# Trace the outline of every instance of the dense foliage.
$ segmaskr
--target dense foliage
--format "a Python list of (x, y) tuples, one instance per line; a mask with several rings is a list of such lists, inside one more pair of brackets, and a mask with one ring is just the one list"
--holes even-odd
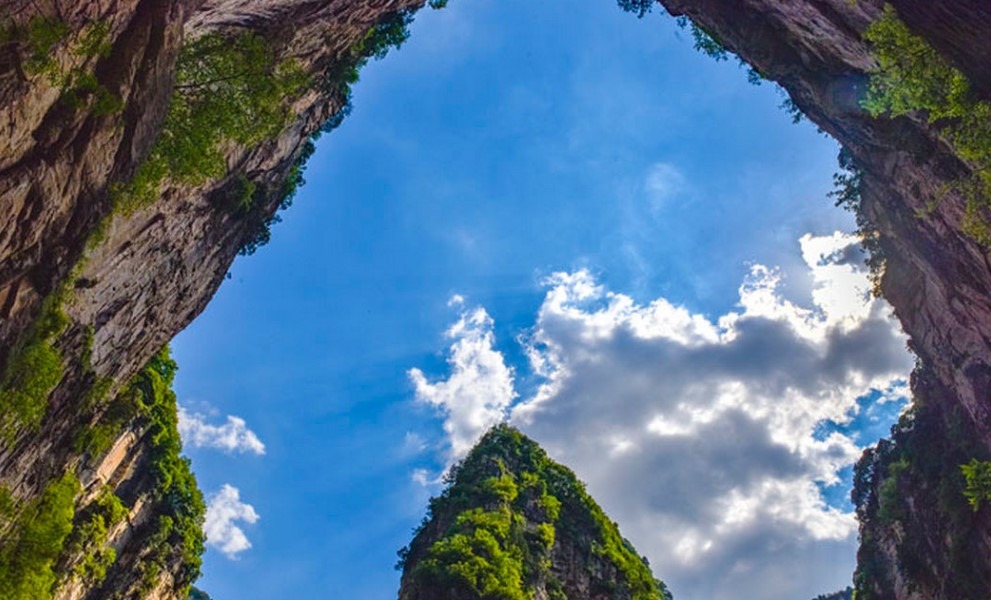
[(55, 339), (67, 327), (69, 320), (63, 309), (69, 294), (69, 284), (63, 284), (47, 297), (42, 306), (41, 312), (24, 336), (11, 350), (3, 373), (0, 377), (0, 440), (10, 441), (18, 430), (26, 427), (35, 429), (40, 426), (48, 405), (48, 397), (62, 378), (64, 366), (62, 354), (55, 345)]
[[(323, 124), (320, 129), (304, 142), (297, 153), (289, 170), (278, 189), (268, 190), (259, 186), (244, 175), (236, 177), (219, 196), (219, 201), (226, 210), (246, 222), (245, 229), (246, 233), (239, 251), (240, 255), (251, 255), (270, 240), (272, 226), (282, 220), (278, 214), (268, 215), (264, 208), (266, 198), (273, 193), (277, 199), (279, 210), (285, 210), (291, 205), (297, 191), (305, 182), (303, 175), (307, 161), (315, 151), (315, 142), (321, 135), (339, 127), (352, 109), (351, 97), (352, 91), (351, 86), (358, 81), (360, 69), (370, 60), (384, 58), (391, 49), (400, 47), (409, 37), (408, 27), (412, 21), (415, 9), (408, 9), (387, 14), (368, 29), (358, 42), (351, 47), (326, 70), (319, 81), (324, 91), (337, 97), (341, 108)], [(430, 5), (439, 9), (445, 4), (434, 2)]]
[[(360, 69), (371, 59), (383, 59), (390, 49), (400, 47), (409, 36), (408, 26), (413, 20), (414, 9), (394, 12), (386, 15), (368, 29), (359, 41), (350, 48), (328, 68), (321, 78), (320, 84), (326, 92), (337, 96), (341, 107), (311, 136), (300, 147), (286, 176), (279, 187), (274, 192), (260, 187), (244, 175), (237, 177), (219, 196), (219, 201), (226, 210), (246, 222), (245, 229), (246, 233), (239, 251), (240, 255), (251, 255), (270, 240), (272, 226), (282, 220), (278, 214), (268, 215), (263, 208), (267, 195), (274, 193), (280, 211), (289, 208), (299, 188), (305, 184), (304, 173), (307, 161), (315, 151), (315, 142), (321, 135), (339, 127), (352, 109), (351, 97), (352, 93), (351, 86), (358, 81)], [(434, 8), (441, 8), (445, 2), (431, 2)]]
[(865, 38), (872, 43), (878, 65), (871, 75), (868, 93), (863, 103), (864, 108), (874, 116), (886, 115), (894, 117), (920, 112), (943, 132), (952, 144), (957, 155), (976, 169), (972, 180), (958, 182), (955, 188), (967, 198), (966, 213), (963, 224), (964, 232), (985, 245), (991, 245), (991, 229), (987, 215), (991, 193), (991, 103), (980, 99), (973, 91), (964, 74), (955, 68), (922, 38), (913, 34), (898, 17), (894, 9), (889, 4), (882, 15), (865, 33)]
[[(103, 411), (98, 421), (80, 432), (76, 439), (77, 451), (96, 457), (106, 452), (126, 427), (134, 425), (143, 431), (148, 444), (149, 475), (153, 480), (152, 500), (156, 503), (155, 520), (150, 526), (147, 559), (139, 567), (143, 590), (148, 591), (156, 584), (162, 569), (180, 565), (175, 576), (180, 587), (188, 586), (198, 577), (205, 540), (202, 528), (205, 511), (205, 504), (187, 458), (181, 456), (181, 442), (178, 431), (176, 397), (171, 388), (177, 367), (166, 347), (151, 359), (105, 407), (94, 407)], [(120, 512), (102, 510), (92, 515), (93, 523), (86, 526), (84, 540), (80, 546), (89, 552), (80, 572), (95, 580), (101, 580), (114, 558), (107, 550), (100, 547), (96, 540), (117, 521)]]
[[(239, 250), (239, 255), (251, 255), (271, 240), (271, 227), (282, 220), (278, 214), (268, 214), (262, 207), (267, 191), (241, 175), (220, 195), (220, 201), (231, 214), (245, 222), (245, 235)], [(314, 137), (304, 141), (288, 172), (276, 194), (279, 199), (278, 210), (285, 210), (290, 207), (299, 188), (305, 184), (304, 173), (307, 161), (315, 151)]]
[[(53, 568), (62, 551), (66, 539), (72, 529), (75, 512), (75, 500), (80, 491), (80, 483), (70, 472), (50, 483), (40, 497), (24, 506), (7, 531), (5, 544), (0, 549), (0, 589), (5, 600), (43, 600), (51, 597), (57, 578)], [(13, 507), (8, 507), (8, 513), (13, 512)]]
[(146, 592), (153, 587), (162, 569), (178, 563), (179, 567), (173, 573), (180, 588), (188, 588), (199, 575), (205, 539), (202, 529), (205, 512), (205, 504), (187, 458), (182, 457), (175, 395), (171, 387), (177, 367), (166, 347), (151, 360), (132, 380), (123, 394), (132, 395), (147, 429), (145, 436), (149, 439), (150, 471), (155, 483), (153, 497), (158, 506), (157, 524), (149, 542), (149, 556), (141, 566), (141, 574)]
[(367, 30), (362, 38), (333, 63), (329, 67), (323, 75), (321, 84), (325, 91), (338, 95), (341, 100), (341, 110), (324, 125), (322, 130), (326, 132), (336, 128), (351, 109), (351, 88), (359, 79), (360, 69), (371, 59), (383, 59), (392, 48), (399, 48), (409, 37), (408, 27), (412, 22), (416, 9), (406, 9), (387, 14)]
[(40, 15), (33, 18), (24, 25), (11, 22), (0, 27), (0, 45), (11, 44), (17, 46), (23, 55), (23, 68), (26, 73), (43, 75), (54, 82), (61, 76), (59, 64), (54, 60), (56, 50), (68, 39), (70, 28), (66, 22), (55, 17)]
[(205, 592), (195, 587), (191, 587), (189, 592), (188, 599), (191, 600), (211, 600), (211, 597)]
[(109, 534), (112, 529), (126, 518), (128, 511), (119, 498), (106, 486), (100, 492), (96, 499), (76, 517), (75, 524), (63, 550), (66, 562), (76, 562), (72, 572), (89, 585), (95, 585), (103, 581), (109, 568), (116, 560), (116, 550), (107, 544)]
[[(533, 598), (535, 586), (542, 585), (555, 600), (564, 600), (564, 587), (551, 570), (552, 549), (564, 538), (573, 542), (581, 540), (586, 559), (604, 562), (619, 574), (613, 581), (592, 577), (593, 593), (611, 593), (636, 600), (663, 600), (669, 597), (663, 584), (654, 579), (645, 561), (633, 549), (589, 495), (571, 471), (549, 459), (543, 449), (514, 429), (501, 424), (486, 434), (465, 460), (451, 469), (446, 490), (431, 501), (428, 516), (417, 535), (441, 524), (444, 528), (415, 565), (411, 565), (414, 584), (421, 590), (444, 589), (468, 597), (490, 600), (525, 600)], [(405, 568), (416, 539), (410, 547), (400, 552), (400, 568)]]
[(641, 18), (651, 11), (656, 3), (656, 0), (617, 0), (617, 4), (622, 10), (636, 14), (638, 18)]

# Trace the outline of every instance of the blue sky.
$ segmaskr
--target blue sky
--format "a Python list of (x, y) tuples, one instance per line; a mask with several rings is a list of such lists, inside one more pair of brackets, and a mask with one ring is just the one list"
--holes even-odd
[(845, 494), (851, 454), (883, 432), (898, 411), (902, 389), (889, 385), (906, 375), (912, 364), (884, 306), (862, 300), (863, 276), (843, 258), (853, 220), (827, 200), (838, 147), (807, 123), (793, 125), (772, 85), (753, 86), (734, 62), (716, 62), (692, 50), (691, 36), (660, 13), (639, 20), (606, 1), (455, 0), (445, 10), (420, 12), (402, 49), (366, 67), (354, 91), (354, 110), (340, 129), (320, 140), (301, 191), (266, 248), (233, 264), (231, 275), (202, 316), (173, 342), (187, 446), (203, 490), (214, 500), (214, 544), (207, 552), (200, 586), (218, 599), (317, 598), (383, 599), (396, 597), (395, 553), (421, 518), (438, 474), (485, 422), (508, 417), (577, 472), (681, 600), (751, 597), (803, 600), (848, 584), (855, 545)]

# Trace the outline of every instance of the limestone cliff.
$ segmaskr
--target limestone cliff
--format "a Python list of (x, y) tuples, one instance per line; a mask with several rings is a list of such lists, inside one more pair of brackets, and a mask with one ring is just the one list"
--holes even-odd
[(620, 534), (570, 470), (552, 461), (536, 443), (509, 427), (501, 424), (488, 432), (462, 462), (448, 473), (449, 485), (439, 497), (431, 499), (429, 513), (408, 548), (400, 552), (403, 571), (399, 600), (478, 600), (491, 597), (548, 600), (579, 598), (594, 600), (671, 600), (665, 585), (655, 580), (646, 562)]
[[(147, 361), (206, 306), (239, 251), (263, 240), (272, 216), (286, 200), (285, 188), (296, 183), (312, 136), (347, 104), (347, 79), (369, 50), (369, 40), (383, 22), (402, 24), (417, 0), (118, 0), (43, 2), (13, 0), (0, 7), (0, 211), (0, 403), (0, 547), (15, 555), (33, 520), (48, 519), (55, 492), (74, 489), (57, 485), (67, 473), (83, 484), (58, 505), (70, 511), (65, 531), (51, 533), (60, 546), (71, 546), (75, 527), (92, 517), (108, 530), (99, 548), (76, 548), (75, 556), (53, 551), (32, 563), (54, 572), (57, 598), (179, 598), (196, 573), (179, 553), (157, 552), (155, 538), (169, 509), (153, 476), (156, 450), (147, 411), (122, 407)], [(167, 119), (182, 42), (215, 33), (231, 38), (251, 32), (277, 64), (290, 64), (311, 84), (290, 96), (285, 124), (271, 135), (248, 144), (225, 140), (222, 145), (223, 173), (196, 181), (164, 177), (152, 202), (121, 208), (120, 192), (149, 161)], [(97, 500), (109, 493), (124, 504), (125, 520), (97, 515)], [(233, 210), (225, 202), (230, 189), (252, 187), (251, 207)], [(112, 562), (107, 570), (84, 561)], [(26, 581), (12, 566), (9, 578)]]
[[(309, 137), (346, 106), (346, 85), (359, 59), (382, 50), (368, 41), (393, 30), (422, 0), (84, 0), (71, 2), (7, 0), (0, 9), (0, 293), (0, 486), (0, 547), (12, 547), (26, 515), (69, 514), (66, 529), (51, 535), (71, 540), (73, 526), (101, 519), (116, 556), (101, 585), (66, 582), (58, 597), (133, 597), (150, 586), (153, 597), (174, 598), (190, 580), (180, 557), (150, 554), (154, 532), (141, 525), (167, 511), (155, 494), (149, 431), (155, 424), (146, 409), (120, 412), (158, 350), (205, 307), (238, 251), (265, 239), (267, 225), (297, 178)], [(688, 15), (715, 38), (786, 89), (800, 109), (847, 148), (856, 175), (862, 221), (885, 263), (880, 289), (894, 307), (920, 360), (912, 384), (920, 408), (858, 468), (858, 508), (862, 521), (858, 598), (976, 598), (991, 587), (991, 524), (986, 513), (960, 505), (960, 462), (991, 457), (991, 348), (991, 269), (987, 248), (966, 227), (975, 210), (961, 182), (972, 180), (982, 167), (961, 155), (942, 127), (932, 125), (922, 111), (893, 118), (870, 116), (860, 105), (876, 56), (862, 35), (884, 10), (880, 0), (661, 0), (671, 13)], [(164, 177), (150, 202), (121, 202), (120, 189), (142, 175), (168, 122), (183, 41), (217, 33), (229, 39), (249, 31), (259, 37), (277, 65), (290, 63), (309, 83), (289, 96), (288, 119), (271, 136), (230, 138), (220, 146), (223, 167), (208, 177)], [(990, 9), (981, 3), (944, 0), (890, 0), (906, 24), (968, 77), (976, 93), (991, 98)], [(65, 574), (91, 553), (50, 557)], [(147, 584), (134, 580), (138, 564), (161, 566)], [(113, 428), (113, 439), (96, 444), (85, 435)], [(125, 505), (126, 519), (110, 518), (119, 513), (106, 488)], [(938, 464), (920, 459), (941, 452)], [(87, 486), (77, 489), (66, 472)], [(99, 564), (78, 569), (93, 575)]]

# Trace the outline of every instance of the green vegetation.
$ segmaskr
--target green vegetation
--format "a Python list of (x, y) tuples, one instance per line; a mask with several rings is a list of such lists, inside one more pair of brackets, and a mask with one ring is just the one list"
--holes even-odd
[[(84, 345), (79, 361), (86, 380), (86, 392), (83, 398), (82, 409), (89, 410), (103, 406), (114, 384), (113, 377), (102, 377), (96, 374), (91, 362), (94, 339), (94, 328), (89, 325), (84, 328)], [(78, 447), (76, 451), (82, 451)]]
[(79, 431), (74, 441), (74, 451), (79, 452), (86, 452), (92, 457), (98, 457), (108, 451), (116, 439), (121, 435), (125, 427), (147, 412), (147, 408), (143, 403), (143, 396), (135, 392), (130, 385), (114, 397), (106, 407), (102, 406), (102, 388), (96, 387), (103, 382), (99, 382), (89, 389), (98, 391), (94, 393), (88, 393), (83, 408), (87, 410), (103, 411), (96, 423)]
[(51, 84), (62, 91), (61, 101), (72, 108), (80, 108), (88, 104), (95, 115), (106, 115), (118, 112), (122, 107), (121, 99), (107, 89), (86, 66), (90, 59), (107, 56), (110, 52), (109, 27), (105, 22), (99, 21), (88, 24), (68, 48), (67, 57), (76, 64), (65, 69), (57, 59), (59, 49), (67, 44), (72, 33), (67, 23), (58, 18), (47, 16), (36, 16), (23, 26), (12, 24), (0, 30), (0, 44), (17, 44), (24, 54), (23, 65), (24, 72), (30, 75), (41, 75)]
[[(187, 459), (180, 456), (181, 444), (177, 428), (176, 399), (171, 387), (176, 368), (166, 349), (154, 357), (105, 408), (92, 404), (86, 408), (104, 411), (99, 423), (82, 431), (76, 439), (77, 451), (86, 451), (92, 456), (104, 453), (128, 424), (135, 423), (145, 430), (149, 443), (150, 474), (154, 479), (154, 499), (158, 516), (152, 524), (149, 558), (140, 567), (145, 592), (156, 584), (162, 569), (178, 564), (177, 581), (180, 587), (189, 585), (198, 577), (204, 541), (202, 530), (205, 505)], [(0, 551), (0, 589), (13, 591), (9, 597), (15, 600), (48, 598), (57, 581), (53, 569), (55, 564), (73, 565), (71, 572), (90, 584), (101, 582), (116, 559), (115, 550), (106, 544), (108, 532), (126, 516), (126, 509), (115, 495), (107, 489), (74, 520), (74, 500), (78, 492), (78, 483), (70, 474), (49, 487), (40, 500), (23, 509), (12, 527), (11, 542)], [(8, 491), (0, 492), (0, 519), (9, 521), (18, 510)], [(88, 353), (84, 345), (82, 360), (85, 371), (88, 366)], [(100, 379), (90, 389), (101, 388), (100, 396), (106, 391)]]
[[(156, 585), (162, 569), (180, 565), (175, 577), (179, 586), (189, 586), (198, 577), (204, 545), (202, 525), (205, 514), (205, 504), (187, 459), (181, 456), (181, 442), (178, 431), (176, 397), (171, 388), (177, 368), (166, 347), (150, 360), (106, 406), (97, 423), (81, 431), (76, 438), (76, 451), (98, 456), (106, 452), (128, 425), (134, 425), (143, 429), (148, 443), (149, 471), (154, 481), (152, 498), (156, 505), (156, 517), (148, 526), (148, 557), (139, 567), (142, 591), (147, 593)], [(102, 578), (114, 560), (111, 549), (103, 549), (98, 541), (119, 518), (122, 513), (112, 505), (114, 498), (108, 498), (85, 522), (79, 534), (84, 541), (74, 548), (89, 553), (77, 572), (96, 581)]]
[(961, 466), (961, 471), (965, 478), (966, 486), (963, 492), (969, 503), (975, 512), (980, 510), (982, 503), (991, 500), (991, 461), (982, 461), (975, 458), (968, 463)]
[[(409, 37), (409, 26), (413, 20), (415, 9), (406, 9), (387, 14), (375, 24), (369, 28), (361, 39), (327, 69), (321, 79), (321, 85), (324, 90), (338, 96), (341, 103), (341, 109), (320, 128), (322, 133), (330, 132), (341, 124), (352, 108), (352, 86), (359, 81), (359, 71), (370, 59), (383, 59), (392, 48), (399, 48)], [(432, 8), (441, 8), (446, 5), (446, 0), (430, 2)]]
[[(514, 429), (501, 424), (487, 433), (462, 463), (453, 467), (447, 477), (449, 485), (440, 496), (431, 500), (428, 516), (410, 547), (401, 551), (398, 568), (411, 568), (414, 584), (423, 589), (452, 590), (452, 594), (496, 600), (526, 600), (533, 597), (535, 587), (542, 584), (554, 598), (564, 598), (563, 586), (550, 570), (551, 553), (556, 543), (570, 543), (582, 546), (588, 560), (610, 563), (620, 574), (616, 581), (600, 580), (592, 576), (593, 594), (623, 591), (635, 600), (665, 600), (668, 596), (665, 587), (654, 579), (649, 569), (589, 495), (570, 470), (550, 460), (541, 448)], [(425, 549), (414, 550), (434, 523), (450, 523)], [(406, 565), (416, 551), (418, 563)], [(578, 544), (576, 540), (591, 540), (591, 544)]]
[(69, 320), (62, 307), (69, 298), (70, 283), (64, 283), (46, 298), (42, 305), (41, 312), (24, 336), (12, 349), (0, 381), (0, 439), (9, 443), (20, 428), (38, 429), (47, 409), (49, 396), (62, 378), (64, 366), (62, 354), (55, 345), (56, 337), (68, 326)]
[(17, 508), (16, 503), (9, 489), (4, 485), (0, 484), (0, 530), (2, 530), (3, 525), (10, 522), (15, 515), (16, 509)]
[(207, 593), (202, 591), (195, 587), (192, 587), (189, 592), (188, 599), (191, 600), (211, 600), (211, 597)]
[(25, 72), (32, 75), (41, 74), (54, 84), (58, 85), (63, 77), (59, 66), (54, 58), (57, 48), (65, 43), (70, 31), (67, 23), (60, 19), (44, 16), (35, 16), (24, 27), (12, 23), (0, 29), (0, 44), (16, 44), (20, 46), (25, 55), (23, 66)]
[(0, 550), (0, 587), (6, 600), (41, 600), (50, 598), (57, 578), (53, 568), (63, 548), (64, 542), (72, 529), (75, 510), (75, 499), (80, 491), (80, 484), (72, 474), (68, 473), (50, 483), (40, 497), (26, 505), (12, 525), (6, 544)]
[(96, 499), (77, 517), (75, 525), (64, 547), (63, 553), (67, 561), (80, 557), (72, 572), (91, 586), (103, 582), (109, 567), (116, 561), (116, 552), (113, 547), (107, 547), (107, 541), (110, 530), (126, 518), (127, 510), (119, 499), (110, 489), (105, 487)]
[[(292, 60), (280, 60), (263, 37), (253, 33), (242, 33), (232, 38), (215, 32), (193, 40), (184, 46), (178, 62), (174, 95), (161, 133), (145, 162), (139, 167), (130, 183), (114, 187), (115, 209), (127, 214), (154, 201), (165, 181), (198, 184), (228, 174), (222, 148), (229, 143), (252, 145), (278, 134), (291, 118), (287, 100), (298, 94), (310, 83), (308, 75)], [(399, 46), (408, 38), (413, 9), (391, 13), (384, 17), (321, 76), (320, 83), (324, 90), (339, 97), (341, 107), (316, 133), (303, 143), (283, 181), (274, 189), (259, 185), (245, 174), (236, 177), (217, 194), (215, 200), (225, 211), (246, 222), (246, 234), (238, 253), (249, 256), (270, 240), (270, 227), (281, 220), (279, 216), (266, 214), (273, 195), (280, 211), (290, 206), (297, 190), (304, 184), (305, 163), (315, 150), (314, 140), (339, 126), (351, 109), (351, 86), (358, 81), (360, 68), (373, 58), (383, 58), (391, 48)], [(439, 8), (444, 2), (435, 2), (430, 5)]]
[[(219, 196), (220, 203), (229, 213), (246, 222), (245, 230), (246, 234), (239, 250), (239, 255), (250, 255), (269, 242), (271, 237), (271, 227), (282, 220), (278, 214), (268, 215), (262, 206), (266, 196), (266, 191), (244, 176), (240, 176), (224, 191)], [(290, 207), (297, 191), (305, 182), (303, 175), (308, 160), (316, 149), (312, 137), (304, 141), (286, 176), (276, 194), (279, 199), (279, 210), (285, 210)]]
[(224, 144), (252, 145), (277, 134), (288, 122), (290, 115), (287, 99), (299, 93), (307, 83), (307, 77), (293, 60), (280, 60), (264, 38), (249, 31), (232, 37), (217, 33), (207, 34), (185, 43), (177, 64), (174, 94), (161, 132), (147, 158), (140, 166), (129, 184), (116, 186), (114, 208), (127, 214), (156, 200), (165, 180), (196, 185), (226, 175), (227, 167), (222, 150)]
[[(759, 85), (768, 79), (765, 75), (738, 56), (726, 49), (725, 45), (715, 37), (713, 33), (691, 20), (688, 16), (683, 15), (676, 17), (676, 24), (682, 29), (687, 29), (692, 37), (694, 49), (718, 62), (727, 61), (732, 57), (736, 58), (739, 66), (746, 69), (748, 81), (754, 85)], [(638, 18), (644, 17), (657, 4), (657, 0), (617, 0), (618, 6), (624, 11), (636, 14)], [(779, 107), (790, 115), (793, 122), (797, 124), (803, 120), (804, 115), (799, 107), (782, 87), (776, 85), (776, 90), (783, 98)], [(661, 12), (667, 12), (661, 7)]]
[(415, 9), (406, 9), (387, 14), (369, 28), (358, 42), (349, 48), (347, 52), (328, 68), (322, 77), (322, 84), (327, 91), (336, 92), (349, 104), (351, 96), (351, 86), (359, 80), (359, 71), (370, 59), (383, 59), (392, 48), (399, 48), (409, 37), (408, 27), (413, 21)]
[[(759, 85), (767, 78), (741, 58), (728, 50), (722, 42), (710, 31), (696, 23), (686, 15), (676, 17), (676, 24), (682, 29), (687, 29), (692, 37), (694, 49), (718, 62), (727, 61), (731, 56), (735, 57), (741, 67), (746, 68), (748, 80), (751, 84)], [(646, 15), (655, 4), (657, 0), (617, 0), (621, 9), (634, 13), (640, 18)]]
[(846, 589), (829, 594), (821, 594), (812, 600), (852, 600), (853, 596), (853, 587), (847, 587)]
[(657, 0), (617, 0), (617, 4), (622, 10), (636, 14), (638, 18), (641, 18), (651, 11)]
[(966, 199), (966, 213), (962, 226), (964, 232), (985, 246), (991, 246), (991, 226), (988, 221), (991, 193), (991, 103), (980, 99), (973, 91), (964, 74), (955, 68), (922, 38), (911, 33), (898, 17), (894, 9), (889, 4), (882, 15), (865, 33), (865, 38), (872, 43), (878, 66), (872, 73), (869, 88), (863, 106), (871, 115), (896, 117), (920, 112), (947, 137), (957, 155), (975, 170), (972, 180), (959, 182), (954, 186)]
[(151, 474), (155, 481), (154, 500), (159, 504), (158, 519), (149, 543), (149, 557), (140, 567), (145, 591), (149, 591), (155, 584), (162, 569), (178, 558), (179, 568), (174, 573), (178, 588), (187, 588), (181, 595), (188, 593), (188, 587), (199, 576), (205, 539), (202, 528), (205, 511), (205, 504), (187, 459), (181, 456), (181, 442), (178, 431), (176, 397), (171, 387), (177, 367), (166, 347), (150, 361), (132, 380), (123, 394), (131, 395), (147, 428)]
[[(921, 364), (913, 375), (914, 405), (892, 428), (892, 437), (867, 450), (855, 467), (852, 497), (862, 527), (857, 569), (854, 576), (855, 598), (859, 600), (876, 600), (892, 596), (894, 587), (891, 575), (897, 568), (901, 578), (910, 583), (920, 597), (982, 598), (986, 596), (985, 586), (987, 567), (981, 548), (979, 518), (967, 496), (967, 480), (960, 466), (984, 452), (976, 440), (980, 439), (961, 408), (948, 407), (937, 398), (930, 400), (932, 377)], [(888, 553), (893, 546), (897, 550), (893, 562)]]

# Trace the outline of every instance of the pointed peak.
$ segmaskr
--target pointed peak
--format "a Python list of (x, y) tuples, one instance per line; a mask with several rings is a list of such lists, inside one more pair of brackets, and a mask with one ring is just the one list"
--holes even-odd
[(584, 598), (627, 600), (670, 600), (665, 584), (654, 579), (647, 564), (597, 504), (571, 470), (550, 459), (538, 444), (511, 426), (499, 424), (487, 432), (460, 463), (451, 468), (446, 478), (448, 487), (430, 502), (428, 514), (409, 547), (400, 552), (403, 574), (399, 600), (514, 600)]

